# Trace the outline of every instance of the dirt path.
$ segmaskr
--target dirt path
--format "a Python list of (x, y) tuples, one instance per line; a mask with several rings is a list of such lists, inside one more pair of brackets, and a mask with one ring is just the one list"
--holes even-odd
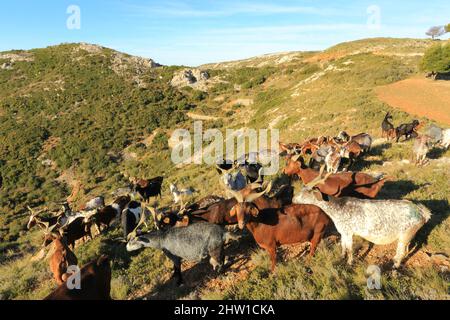
[(218, 117), (203, 115), (196, 114), (189, 112), (186, 115), (192, 119), (197, 120), (203, 120), (205, 121), (216, 120), (220, 119)]
[(401, 109), (409, 113), (420, 116), (424, 116), (433, 120), (450, 125), (450, 81), (435, 81), (420, 77), (405, 80), (377, 88), (377, 92), (379, 99), (393, 107)]

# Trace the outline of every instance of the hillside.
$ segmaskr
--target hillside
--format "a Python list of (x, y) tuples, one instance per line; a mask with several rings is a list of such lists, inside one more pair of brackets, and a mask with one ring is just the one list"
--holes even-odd
[[(323, 52), (300, 52), (272, 54), (245, 60), (205, 65), (198, 68), (207, 72), (212, 80), (200, 87), (171, 85), (172, 78), (186, 68), (179, 66), (160, 66), (151, 60), (134, 57), (98, 46), (83, 44), (66, 44), (40, 50), (0, 52), (0, 173), (4, 180), (0, 195), (0, 296), (6, 299), (40, 299), (55, 287), (46, 260), (30, 261), (42, 244), (42, 234), (36, 228), (26, 232), (28, 213), (25, 206), (57, 208), (59, 202), (71, 195), (75, 207), (102, 193), (110, 203), (113, 190), (127, 185), (129, 176), (148, 178), (164, 174), (163, 196), (159, 206), (172, 202), (168, 188), (170, 181), (197, 189), (196, 199), (209, 194), (224, 194), (217, 182), (217, 173), (206, 165), (189, 165), (179, 169), (170, 162), (169, 136), (175, 128), (191, 129), (194, 119), (204, 120), (203, 128), (279, 128), (281, 141), (294, 142), (321, 135), (335, 135), (342, 130), (352, 133), (366, 132), (380, 138), (380, 124), (386, 111), (392, 111), (396, 125), (411, 120), (415, 116), (389, 106), (378, 98), (378, 92), (385, 86), (419, 76), (418, 62), (432, 41), (409, 39), (367, 39), (338, 45)], [(240, 245), (227, 247), (227, 255), (235, 256), (235, 263), (220, 276), (216, 276), (206, 264), (184, 264), (186, 286), (178, 290), (169, 280), (171, 264), (160, 251), (147, 249), (138, 254), (128, 254), (122, 244), (115, 241), (121, 234), (117, 229), (76, 248), (75, 253), (82, 264), (100, 253), (107, 253), (114, 258), (112, 292), (115, 299), (149, 298), (228, 299), (420, 299), (449, 298), (450, 242), (450, 152), (433, 151), (429, 165), (420, 169), (409, 163), (412, 143), (391, 144), (378, 140), (371, 153), (357, 168), (366, 172), (383, 172), (394, 179), (382, 191), (382, 198), (403, 198), (421, 202), (433, 211), (433, 219), (419, 234), (415, 243), (417, 249), (399, 273), (390, 272), (387, 258), (394, 255), (394, 246), (377, 247), (366, 256), (367, 242), (359, 241), (354, 250), (358, 258), (353, 269), (343, 265), (339, 257), (340, 246), (333, 236), (319, 245), (317, 256), (310, 260), (300, 255), (302, 246), (283, 248), (282, 259), (276, 275), (269, 275), (269, 258), (247, 236)], [(384, 290), (373, 292), (365, 289), (365, 269), (371, 263), (382, 265)], [(420, 121), (446, 126), (439, 118), (432, 120), (421, 115)], [(75, 187), (81, 191), (70, 195)]]

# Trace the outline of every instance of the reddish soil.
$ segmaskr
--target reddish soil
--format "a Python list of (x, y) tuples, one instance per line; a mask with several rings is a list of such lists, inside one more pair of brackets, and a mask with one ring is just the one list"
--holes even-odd
[(430, 79), (422, 78), (417, 77), (405, 80), (377, 88), (377, 92), (379, 99), (393, 107), (398, 108), (411, 114), (428, 118), (444, 124), (450, 125), (450, 81), (434, 81)]

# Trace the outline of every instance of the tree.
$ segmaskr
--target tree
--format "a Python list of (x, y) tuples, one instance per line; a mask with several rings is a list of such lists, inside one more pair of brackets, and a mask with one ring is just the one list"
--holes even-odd
[(450, 23), (445, 26), (445, 31), (448, 33), (450, 33)]
[(426, 35), (431, 36), (433, 40), (436, 38), (441, 36), (447, 32), (446, 29), (447, 25), (446, 27), (442, 26), (433, 26), (435, 27), (431, 27), (426, 33)]
[(421, 65), (421, 70), (425, 71), (437, 73), (450, 73), (450, 43), (448, 43), (444, 45), (439, 44), (434, 46), (427, 50), (422, 60)]

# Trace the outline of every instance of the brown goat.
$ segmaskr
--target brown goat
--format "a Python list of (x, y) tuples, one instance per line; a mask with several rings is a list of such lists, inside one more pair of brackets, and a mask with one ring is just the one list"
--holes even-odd
[(67, 272), (67, 268), (72, 265), (77, 265), (78, 261), (75, 255), (69, 248), (66, 242), (66, 239), (58, 235), (54, 237), (53, 242), (54, 247), (54, 251), (49, 261), (49, 265), (55, 279), (58, 285), (60, 285), (66, 281), (68, 276), (71, 276)]
[(109, 259), (106, 255), (102, 255), (101, 257), (87, 264), (81, 268), (80, 273), (81, 280), (80, 282), (81, 286), (80, 289), (69, 289), (66, 283), (62, 284), (43, 300), (111, 300), (110, 294), (111, 270)]
[[(332, 174), (328, 176), (324, 183), (319, 184), (317, 187), (322, 193), (336, 197), (351, 196), (359, 198), (375, 198), (378, 193), (386, 182), (386, 179), (377, 180), (377, 179), (367, 174), (358, 172), (341, 172), (343, 173)], [(290, 176), (297, 175), (300, 177), (304, 184), (308, 184), (319, 176), (320, 172), (307, 167), (301, 157), (294, 157), (292, 158), (288, 158), (286, 166), (283, 171), (286, 174)]]
[(283, 207), (278, 209), (270, 208), (259, 210), (255, 204), (250, 202), (254, 200), (255, 195), (250, 195), (244, 198), (240, 194), (235, 193), (238, 202), (231, 210), (230, 215), (237, 217), (239, 228), (242, 229), (246, 226), (260, 247), (266, 250), (270, 256), (272, 264), (271, 267), (273, 273), (276, 263), (276, 250), (279, 245), (307, 242), (311, 242), (310, 252), (310, 256), (313, 256), (316, 248), (322, 238), (327, 227), (331, 221), (329, 217), (318, 207), (314, 205), (308, 205), (296, 204)]
[[(236, 205), (237, 201), (233, 198), (229, 199), (226, 199), (212, 205), (204, 210), (200, 210), (189, 213), (189, 218), (191, 222), (200, 221), (206, 221), (210, 223), (225, 225), (229, 225), (238, 223), (236, 217), (230, 215), (231, 208)], [(264, 195), (271, 190), (271, 184), (269, 184), (265, 190), (257, 194), (261, 195), (255, 200), (255, 204), (259, 209), (270, 208), (279, 208), (288, 203), (292, 203), (293, 189), (289, 186), (283, 186), (281, 190), (274, 196), (270, 198)], [(251, 186), (256, 184), (252, 184), (240, 191), (240, 194), (246, 195), (253, 192)]]

